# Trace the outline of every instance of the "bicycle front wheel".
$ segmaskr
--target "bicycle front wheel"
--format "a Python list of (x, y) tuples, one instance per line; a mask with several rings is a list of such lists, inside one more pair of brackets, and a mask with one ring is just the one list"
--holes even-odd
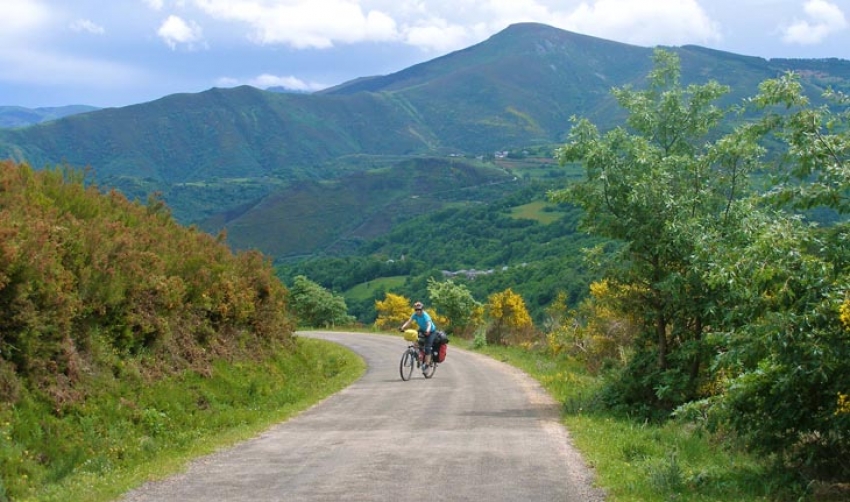
[(426, 379), (430, 379), (434, 374), (436, 370), (437, 363), (433, 362), (424, 370), (423, 375)]
[(415, 355), (410, 350), (406, 350), (401, 357), (399, 369), (401, 378), (404, 381), (408, 381), (411, 377), (415, 366), (416, 360)]

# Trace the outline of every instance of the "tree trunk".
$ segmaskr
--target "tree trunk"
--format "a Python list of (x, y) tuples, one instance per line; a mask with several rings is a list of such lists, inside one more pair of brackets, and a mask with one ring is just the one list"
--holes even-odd
[(703, 326), (701, 317), (697, 317), (695, 321), (694, 336), (695, 341), (698, 342), (697, 350), (692, 363), (690, 374), (690, 380), (691, 388), (694, 388), (700, 374), (701, 358), (702, 353), (699, 344), (701, 342)]
[(658, 340), (658, 365), (660, 370), (665, 370), (667, 367), (667, 363), (668, 343), (666, 335), (667, 327), (667, 320), (663, 313), (658, 312), (656, 323), (656, 333)]

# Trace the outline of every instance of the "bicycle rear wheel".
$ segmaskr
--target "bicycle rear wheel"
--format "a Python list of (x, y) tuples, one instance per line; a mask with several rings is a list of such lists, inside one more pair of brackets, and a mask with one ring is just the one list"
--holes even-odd
[(401, 379), (404, 381), (410, 380), (416, 363), (416, 359), (414, 353), (408, 349), (403, 354), (401, 359), (399, 368)]

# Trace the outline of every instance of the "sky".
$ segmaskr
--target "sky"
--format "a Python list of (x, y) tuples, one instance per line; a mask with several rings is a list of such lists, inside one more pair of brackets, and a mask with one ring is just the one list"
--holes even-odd
[(280, 86), (301, 91), (316, 91), (359, 77), (390, 74), (480, 42), (516, 22), (539, 22), (570, 31), (646, 47), (694, 44), (744, 55), (772, 58), (850, 58), (850, 0), (0, 0), (0, 106), (47, 107), (81, 104), (100, 107), (119, 107), (150, 101), (175, 93), (196, 93), (215, 87), (232, 87), (246, 84), (261, 88)]

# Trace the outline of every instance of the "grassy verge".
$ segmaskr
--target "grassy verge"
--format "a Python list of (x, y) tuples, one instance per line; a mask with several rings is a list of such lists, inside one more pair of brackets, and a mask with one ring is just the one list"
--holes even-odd
[(273, 424), (284, 420), (348, 385), (363, 373), (365, 365), (359, 357), (336, 344), (298, 337), (298, 350), (292, 353), (282, 353), (262, 363), (217, 365), (209, 377), (192, 373), (146, 386), (140, 386), (132, 379), (111, 382), (109, 388), (89, 399), (73, 413), (58, 418), (37, 404), (24, 402), (0, 413), (0, 500), (77, 501), (94, 502), (112, 500), (145, 481), (163, 478), (180, 471), (192, 459), (254, 436)]
[[(682, 423), (651, 424), (596, 411), (587, 411), (586, 406), (600, 382), (573, 361), (515, 347), (481, 347), (476, 350), (521, 369), (540, 382), (555, 399), (563, 404), (564, 421), (576, 446), (596, 472), (597, 484), (605, 489), (611, 502), (695, 501), (740, 502), (782, 500), (789, 496), (786, 480), (768, 468), (766, 462), (745, 453), (724, 447), (716, 439)], [(454, 339), (457, 346), (470, 349), (470, 342)]]

